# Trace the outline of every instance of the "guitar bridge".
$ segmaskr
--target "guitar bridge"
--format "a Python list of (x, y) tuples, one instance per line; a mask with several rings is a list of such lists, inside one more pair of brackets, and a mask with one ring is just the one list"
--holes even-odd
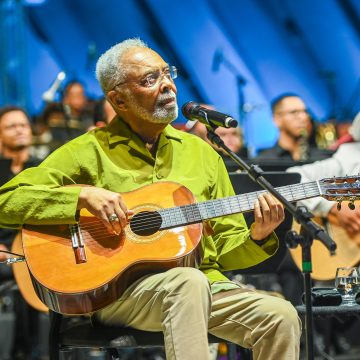
[(81, 231), (79, 224), (74, 224), (76, 225), (71, 224), (73, 225), (69, 225), (70, 234), (71, 234), (72, 247), (74, 252), (76, 264), (79, 264), (87, 262), (86, 254), (85, 252), (84, 243)]

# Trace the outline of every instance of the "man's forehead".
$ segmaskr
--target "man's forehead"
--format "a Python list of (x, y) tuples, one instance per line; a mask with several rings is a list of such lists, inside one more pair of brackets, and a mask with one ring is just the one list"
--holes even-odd
[(162, 59), (160, 55), (150, 49), (144, 48), (134, 48), (125, 53), (122, 60), (122, 65), (128, 67), (132, 68), (132, 67), (136, 68), (141, 67), (154, 67), (165, 66), (166, 62)]
[(283, 99), (279, 104), (281, 108), (285, 108), (296, 107), (305, 107), (305, 105), (301, 98), (294, 96), (290, 97), (288, 97)]
[(28, 123), (29, 121), (27, 117), (22, 111), (18, 110), (14, 110), (6, 113), (1, 117), (0, 122), (7, 123), (21, 122)]

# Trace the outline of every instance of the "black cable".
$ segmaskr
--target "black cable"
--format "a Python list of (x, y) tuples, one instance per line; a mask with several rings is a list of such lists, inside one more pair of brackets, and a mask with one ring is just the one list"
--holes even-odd
[(4, 250), (0, 250), (0, 252), (5, 253), (19, 257), (24, 258), (24, 255), (15, 253), (8, 251)]

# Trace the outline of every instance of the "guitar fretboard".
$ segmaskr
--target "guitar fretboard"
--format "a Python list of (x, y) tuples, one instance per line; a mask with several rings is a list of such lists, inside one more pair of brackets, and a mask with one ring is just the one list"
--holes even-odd
[[(265, 193), (265, 189), (260, 191), (237, 195), (225, 198), (187, 205), (165, 209), (158, 211), (162, 219), (162, 224), (160, 229), (166, 229), (201, 222), (210, 219), (222, 216), (250, 211), (254, 209), (254, 205), (259, 195)], [(306, 183), (301, 183), (287, 186), (277, 187), (276, 190), (285, 198), (289, 201), (292, 202), (315, 197), (320, 196), (319, 186), (317, 181)]]

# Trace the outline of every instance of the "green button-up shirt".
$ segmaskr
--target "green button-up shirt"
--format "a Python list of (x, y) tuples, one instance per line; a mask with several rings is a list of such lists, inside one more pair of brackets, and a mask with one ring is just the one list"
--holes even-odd
[[(145, 185), (160, 181), (174, 181), (180, 183), (190, 189), (198, 202), (232, 196), (234, 192), (222, 159), (210, 146), (198, 137), (176, 130), (169, 124), (160, 136), (156, 157), (152, 156), (142, 142), (118, 116), (108, 127), (91, 131), (73, 140), (54, 152), (36, 168), (27, 169), (0, 188), (0, 226), (18, 228), (25, 224), (60, 224), (76, 222), (77, 205), (80, 187), (63, 187), (72, 184), (88, 184), (121, 193), (133, 190)], [(202, 244), (204, 251), (204, 258), (200, 268), (207, 276), (211, 282), (226, 280), (222, 272), (252, 266), (261, 262), (277, 251), (277, 240), (274, 234), (263, 246), (258, 246), (249, 238), (249, 231), (241, 214), (211, 219), (211, 225), (214, 231), (212, 235), (203, 235)]]

